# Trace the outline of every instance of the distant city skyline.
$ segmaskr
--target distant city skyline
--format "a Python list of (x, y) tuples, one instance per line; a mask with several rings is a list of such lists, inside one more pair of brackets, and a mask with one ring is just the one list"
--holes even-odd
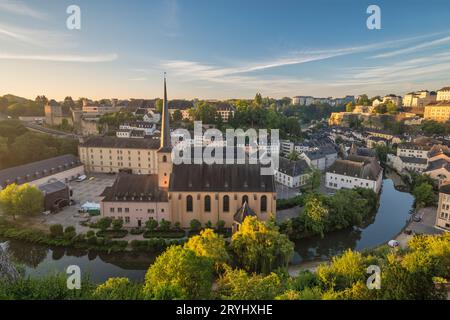
[[(167, 0), (114, 2), (105, 0), (53, 1), (22, 1), (0, 0), (0, 95), (12, 94), (33, 99), (40, 94), (60, 101), (66, 96), (96, 99), (109, 98), (128, 99), (161, 97), (163, 78), (163, 72), (167, 72), (170, 99), (212, 99), (253, 98), (256, 93), (275, 98), (299, 96), (341, 97), (366, 93), (370, 96), (394, 93), (400, 95), (420, 89), (437, 90), (450, 84), (450, 22), (447, 16), (450, 9), (450, 1), (376, 1), (356, 0), (330, 1), (245, 1)], [(66, 8), (74, 3), (81, 8), (81, 30), (69, 30), (66, 26)], [(381, 8), (381, 30), (370, 30), (366, 28), (367, 6), (375, 4)]]

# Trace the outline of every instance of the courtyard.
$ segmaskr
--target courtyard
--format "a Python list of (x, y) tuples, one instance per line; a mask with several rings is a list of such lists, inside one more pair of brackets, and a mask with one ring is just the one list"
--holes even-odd
[(89, 228), (83, 226), (79, 223), (88, 219), (96, 220), (97, 217), (90, 218), (78, 212), (82, 204), (86, 202), (93, 202), (100, 203), (100, 195), (106, 187), (114, 185), (115, 175), (111, 174), (89, 174), (87, 179), (81, 182), (70, 181), (69, 186), (73, 193), (72, 199), (76, 202), (73, 205), (66, 207), (61, 211), (57, 213), (44, 216), (44, 223), (49, 225), (54, 224), (60, 224), (65, 227), (70, 226), (74, 226), (77, 232), (86, 232)]

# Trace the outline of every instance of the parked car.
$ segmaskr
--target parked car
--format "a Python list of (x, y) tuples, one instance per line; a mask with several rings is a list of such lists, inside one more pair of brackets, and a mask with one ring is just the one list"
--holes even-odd
[(76, 180), (76, 182), (81, 182), (87, 179), (87, 176), (86, 175), (83, 175), (79, 176)]
[(419, 222), (423, 219), (421, 217), (417, 215), (413, 215), (412, 220), (415, 222)]
[(396, 240), (391, 240), (388, 242), (388, 246), (392, 247), (393, 248), (397, 247), (399, 246), (399, 242)]

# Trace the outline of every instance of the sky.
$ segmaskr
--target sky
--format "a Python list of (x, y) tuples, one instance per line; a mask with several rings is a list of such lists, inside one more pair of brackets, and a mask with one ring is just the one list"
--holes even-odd
[[(30, 98), (41, 95), (60, 100), (66, 96), (95, 98), (149, 98), (162, 97), (162, 73), (167, 72), (169, 98), (206, 99), (251, 98), (258, 92), (265, 96), (280, 98), (285, 96), (308, 95), (319, 97), (340, 97), (365, 93), (370, 95), (399, 94), (422, 89), (436, 90), (450, 84), (450, 0), (371, 1), (361, 0), (292, 0), (123, 0), (0, 0), (0, 95), (9, 93)], [(369, 30), (366, 25), (368, 5), (378, 5), (381, 11), (381, 30)], [(78, 5), (81, 12), (81, 29), (72, 31), (65, 26), (69, 15), (66, 11), (69, 5)]]

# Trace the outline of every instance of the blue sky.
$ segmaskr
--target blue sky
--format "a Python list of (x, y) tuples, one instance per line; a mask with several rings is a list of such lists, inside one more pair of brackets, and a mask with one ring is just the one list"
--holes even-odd
[[(278, 1), (260, 0), (151, 0), (146, 1), (78, 0), (0, 0), (0, 94), (11, 93), (32, 98), (40, 93), (59, 100), (66, 96), (98, 98), (154, 98), (162, 95), (162, 73), (167, 71), (170, 98), (249, 98), (260, 92), (265, 96), (278, 97), (300, 95), (327, 96), (339, 97), (348, 94), (399, 94), (424, 88), (435, 90), (450, 84), (450, 1), (442, 0), (377, 1), (353, 0)], [(66, 7), (76, 3), (81, 9), (81, 30), (67, 30), (66, 25)], [(371, 3), (381, 7), (381, 30), (370, 30), (366, 28), (367, 8)]]

